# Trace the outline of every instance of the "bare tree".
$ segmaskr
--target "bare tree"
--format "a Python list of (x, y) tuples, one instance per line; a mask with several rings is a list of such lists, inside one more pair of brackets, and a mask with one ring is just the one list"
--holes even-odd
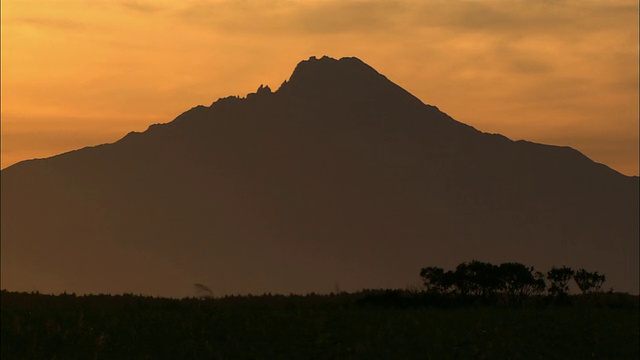
[(198, 283), (194, 283), (194, 287), (196, 291), (198, 299), (199, 298), (204, 299), (213, 297), (213, 294), (211, 290), (206, 286), (202, 284)]

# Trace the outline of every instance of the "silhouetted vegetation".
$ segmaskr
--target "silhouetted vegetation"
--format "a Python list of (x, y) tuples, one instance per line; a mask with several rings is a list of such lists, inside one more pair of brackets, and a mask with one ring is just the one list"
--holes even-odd
[[(199, 298), (171, 299), (126, 295), (101, 295), (77, 296), (73, 294), (51, 295), (5, 292), (1, 293), (1, 359), (361, 359), (496, 359), (500, 358), (631, 359), (640, 356), (638, 297), (619, 293), (594, 293), (587, 295), (571, 295), (571, 306), (557, 306), (552, 302), (517, 307), (487, 306), (463, 300), (487, 295), (472, 284), (465, 284), (475, 295), (464, 298), (454, 294), (396, 290), (369, 290), (356, 293), (293, 295), (231, 296), (220, 298)], [(466, 275), (472, 274), (475, 265), (463, 270)], [(514, 286), (513, 294), (521, 292), (522, 287)]]
[(606, 279), (605, 275), (601, 275), (596, 272), (591, 273), (583, 269), (581, 269), (574, 273), (573, 278), (583, 294), (586, 294), (600, 291), (601, 288)]
[(420, 273), (426, 292), (454, 299), (456, 303), (480, 302), (488, 304), (522, 305), (525, 301), (540, 302), (540, 297), (546, 292), (551, 300), (558, 304), (568, 302), (569, 288), (569, 282), (573, 279), (583, 294), (599, 292), (606, 278), (597, 272), (589, 272), (584, 269), (575, 271), (565, 266), (559, 268), (553, 267), (545, 274), (523, 264), (519, 263), (504, 263), (500, 266), (474, 260), (470, 262), (459, 264), (454, 271), (446, 271), (441, 268), (432, 266), (423, 268)]
[[(491, 264), (474, 260), (447, 271), (437, 267), (425, 267), (420, 272), (425, 291), (393, 290), (365, 290), (355, 293), (293, 295), (229, 296), (215, 299), (207, 285), (194, 284), (196, 298), (172, 299), (125, 295), (100, 295), (78, 296), (74, 294), (49, 295), (2, 291), (1, 358), (40, 359), (44, 358), (95, 359), (145, 358), (150, 359), (205, 359), (306, 358), (325, 359), (348, 358), (384, 359), (513, 358), (638, 358), (640, 352), (639, 297), (626, 294), (599, 292), (606, 277), (596, 272), (554, 267), (544, 274), (520, 263)], [(584, 294), (569, 295), (569, 283), (572, 278)]]
[(569, 289), (569, 282), (573, 277), (574, 271), (570, 268), (564, 266), (560, 268), (553, 267), (547, 274), (547, 278), (550, 282), (550, 286), (548, 290), (550, 295), (560, 297), (568, 295)]

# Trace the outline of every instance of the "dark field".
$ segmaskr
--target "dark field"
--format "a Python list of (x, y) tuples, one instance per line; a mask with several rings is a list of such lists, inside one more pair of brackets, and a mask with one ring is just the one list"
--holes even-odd
[(98, 295), (92, 296), (26, 294), (3, 291), (1, 296), (1, 359), (638, 359), (640, 355), (640, 333), (638, 297), (624, 294), (593, 294), (589, 296), (571, 296), (560, 305), (541, 297), (517, 307), (507, 307), (498, 303), (481, 305), (476, 301), (464, 301), (398, 291), (380, 291), (333, 295), (228, 297), (217, 299), (164, 299), (129, 295), (119, 296)]

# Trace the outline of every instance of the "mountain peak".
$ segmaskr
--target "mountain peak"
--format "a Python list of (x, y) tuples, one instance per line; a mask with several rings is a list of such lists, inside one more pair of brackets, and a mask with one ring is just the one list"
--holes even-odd
[(296, 67), (289, 80), (284, 82), (278, 90), (279, 94), (292, 94), (303, 97), (319, 97), (327, 99), (357, 99), (369, 101), (387, 101), (400, 98), (403, 103), (412, 103), (416, 105), (424, 105), (421, 101), (394, 83), (378, 72), (372, 67), (356, 57), (345, 57), (337, 59), (326, 56), (319, 58), (312, 56), (307, 60), (301, 61)]
[(309, 59), (301, 61), (300, 64), (306, 63), (325, 64), (339, 64), (344, 66), (348, 64), (353, 65), (359, 65), (367, 67), (373, 70), (373, 69), (357, 57), (344, 57), (337, 59), (324, 55), (320, 59), (315, 56), (308, 57)]
[(324, 84), (327, 85), (338, 82), (342, 79), (344, 81), (363, 80), (369, 78), (385, 78), (371, 67), (355, 57), (345, 57), (338, 60), (327, 56), (319, 58), (312, 56), (307, 60), (301, 61), (296, 67), (288, 82), (282, 85), (298, 87), (299, 86), (312, 86), (316, 87)]

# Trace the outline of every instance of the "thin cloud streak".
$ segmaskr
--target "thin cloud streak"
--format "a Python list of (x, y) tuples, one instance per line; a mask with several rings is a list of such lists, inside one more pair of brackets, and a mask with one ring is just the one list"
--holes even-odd
[(27, 17), (25, 18), (21, 18), (15, 19), (14, 23), (22, 25), (26, 25), (44, 29), (48, 30), (71, 31), (76, 31), (85, 29), (88, 27), (84, 23), (67, 19), (59, 18), (31, 18)]
[(165, 7), (153, 2), (147, 1), (133, 0), (131, 1), (121, 1), (120, 4), (127, 9), (142, 13), (155, 13), (161, 11), (165, 9)]
[(213, 30), (237, 34), (238, 32), (256, 34), (269, 31), (275, 34), (304, 32), (326, 34), (361, 32), (385, 32), (397, 29), (428, 28), (439, 28), (465, 32), (502, 34), (513, 37), (562, 33), (581, 36), (585, 33), (609, 29), (621, 25), (621, 18), (633, 21), (637, 7), (636, 2), (627, 1), (611, 2), (580, 2), (576, 1), (544, 2), (480, 1), (420, 1), (404, 0), (384, 2), (368, 1), (276, 1), (267, 3), (255, 0), (243, 1), (227, 1), (199, 1), (185, 2), (182, 8), (173, 10), (173, 14), (182, 21), (197, 26), (203, 26)]

